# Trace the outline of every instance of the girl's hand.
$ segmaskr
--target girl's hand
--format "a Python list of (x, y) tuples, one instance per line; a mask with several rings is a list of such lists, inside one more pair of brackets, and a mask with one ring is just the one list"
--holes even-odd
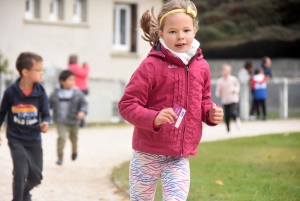
[(216, 104), (213, 104), (209, 111), (209, 120), (211, 123), (218, 124), (221, 122), (224, 115), (223, 113), (223, 109), (219, 107), (216, 106)]
[(77, 118), (78, 120), (82, 120), (85, 116), (85, 113), (80, 111), (79, 113), (78, 111)]
[(49, 127), (47, 122), (42, 122), (42, 124), (40, 126), (41, 132), (46, 133), (47, 132)]
[(159, 126), (165, 123), (170, 123), (170, 124), (174, 123), (174, 120), (178, 118), (176, 114), (174, 112), (172, 108), (168, 108), (161, 110), (156, 117), (154, 121), (155, 125), (158, 126)]

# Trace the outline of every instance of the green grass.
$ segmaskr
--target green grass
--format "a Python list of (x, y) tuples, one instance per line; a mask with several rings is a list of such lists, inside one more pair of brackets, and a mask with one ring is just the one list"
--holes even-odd
[[(190, 157), (191, 175), (191, 180), (190, 191), (188, 201), (253, 201), (300, 201), (300, 132), (287, 135), (280, 134), (246, 138), (234, 139), (223, 141), (203, 143), (199, 146), (198, 156)], [(113, 170), (113, 176), (121, 183), (122, 187), (128, 189), (128, 173), (129, 161), (118, 167)], [(161, 187), (159, 184), (157, 191), (155, 200), (162, 200), (161, 195)], [(225, 185), (216, 185), (215, 180), (221, 180)]]

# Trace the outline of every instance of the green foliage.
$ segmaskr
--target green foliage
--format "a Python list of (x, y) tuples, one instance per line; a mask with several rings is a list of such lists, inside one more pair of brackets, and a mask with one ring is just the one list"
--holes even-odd
[(8, 68), (8, 63), (9, 65), (7, 58), (6, 60), (1, 52), (0, 53), (0, 73), (5, 72), (6, 72)]
[[(198, 155), (194, 157), (190, 157), (191, 177), (191, 183), (188, 201), (197, 201), (201, 200), (210, 201), (252, 201), (281, 200), (298, 201), (300, 196), (299, 185), (300, 187), (300, 173), (299, 169), (300, 165), (300, 133), (271, 135), (255, 137), (234, 139), (230, 140), (214, 142), (201, 143), (199, 147)], [(128, 189), (128, 183), (129, 161), (114, 169), (113, 173), (113, 177), (117, 179), (123, 187)], [(162, 200), (161, 193), (161, 187), (159, 185), (155, 200)], [(221, 185), (216, 184), (216, 180), (220, 180), (225, 184)]]
[[(207, 0), (192, 0), (198, 8), (198, 16), (200, 23), (200, 28), (199, 32), (205, 32), (197, 34), (197, 38), (206, 46), (217, 41), (226, 41), (230, 40), (236, 42), (236, 38), (240, 38), (242, 37), (246, 39), (241, 41), (242, 42), (252, 41), (254, 39), (265, 40), (263, 39), (270, 40), (269, 35), (272, 35), (272, 39), (277, 38), (284, 40), (288, 38), (281, 38), (283, 28), (285, 35), (292, 35), (296, 32), (300, 32), (300, 1), (294, 0), (288, 0), (284, 1), (280, 0)], [(267, 27), (280, 27), (276, 30), (282, 30), (280, 31), (264, 33), (259, 31)]]

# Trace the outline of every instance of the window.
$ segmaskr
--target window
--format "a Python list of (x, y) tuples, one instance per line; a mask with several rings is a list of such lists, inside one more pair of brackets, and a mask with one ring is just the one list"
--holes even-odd
[(114, 26), (113, 34), (114, 32), (113, 41), (113, 49), (119, 51), (125, 51), (136, 52), (136, 34), (137, 18), (136, 5), (120, 4), (116, 4), (114, 8)]
[(73, 11), (73, 22), (78, 23), (82, 22), (86, 22), (87, 20), (87, 1), (85, 0), (74, 0)]
[(40, 16), (40, 0), (26, 0), (26, 7), (25, 18), (28, 19), (32, 19), (39, 18)]
[(50, 3), (50, 12), (49, 19), (53, 21), (62, 20), (63, 20), (63, 0), (51, 0)]

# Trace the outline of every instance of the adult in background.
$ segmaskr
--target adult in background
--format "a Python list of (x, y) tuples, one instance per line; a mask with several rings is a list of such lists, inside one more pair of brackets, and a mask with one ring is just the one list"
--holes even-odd
[(227, 129), (227, 132), (226, 137), (230, 137), (230, 120), (231, 118), (236, 121), (238, 129), (242, 125), (238, 116), (239, 98), (239, 94), (240, 86), (239, 82), (237, 78), (231, 75), (231, 66), (227, 64), (224, 64), (222, 68), (222, 77), (217, 80), (216, 93), (216, 97), (221, 97), (224, 110), (225, 121)]
[(239, 70), (238, 75), (238, 79), (241, 85), (240, 96), (240, 116), (243, 120), (247, 120), (249, 117), (249, 103), (250, 85), (250, 81), (252, 74), (253, 66), (253, 62), (249, 61), (246, 61), (243, 68)]
[[(78, 56), (76, 55), (70, 55), (69, 60), (69, 64), (68, 68), (75, 76), (75, 85), (86, 95), (88, 95), (88, 85), (87, 80), (89, 73), (90, 69), (88, 65), (85, 63), (84, 62), (82, 66), (78, 64)], [(84, 127), (85, 123), (83, 118), (80, 123), (80, 127)]]
[(270, 79), (272, 79), (272, 75), (273, 77), (271, 67), (272, 63), (270, 58), (266, 56), (262, 58), (261, 68), (262, 68), (265, 75), (266, 76)]

